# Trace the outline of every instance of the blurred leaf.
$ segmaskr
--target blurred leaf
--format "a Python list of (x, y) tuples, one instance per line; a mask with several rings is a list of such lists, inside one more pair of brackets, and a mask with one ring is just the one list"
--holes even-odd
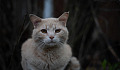
[(114, 64), (113, 69), (113, 70), (117, 69), (117, 68), (119, 64), (118, 63)]
[(105, 70), (107, 65), (107, 60), (105, 58), (104, 61), (102, 63), (103, 70)]

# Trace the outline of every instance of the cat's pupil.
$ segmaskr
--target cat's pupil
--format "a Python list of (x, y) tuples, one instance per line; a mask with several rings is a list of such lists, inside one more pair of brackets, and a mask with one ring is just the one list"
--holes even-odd
[(47, 33), (47, 30), (46, 29), (42, 29), (41, 32), (43, 33)]
[(56, 28), (55, 33), (59, 33), (61, 30), (62, 29), (57, 29)]

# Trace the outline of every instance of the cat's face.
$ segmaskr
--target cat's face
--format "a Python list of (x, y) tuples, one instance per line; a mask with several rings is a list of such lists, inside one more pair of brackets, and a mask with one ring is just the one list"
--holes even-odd
[(45, 46), (43, 45), (50, 46), (57, 46), (55, 45), (60, 46), (66, 42), (68, 37), (68, 31), (66, 27), (67, 17), (68, 19), (68, 13), (67, 12), (63, 14), (58, 18), (52, 18), (42, 19), (34, 15), (31, 15), (30, 18), (33, 24), (34, 24), (34, 28), (32, 36), (35, 42), (37, 42), (41, 47), (41, 45)]

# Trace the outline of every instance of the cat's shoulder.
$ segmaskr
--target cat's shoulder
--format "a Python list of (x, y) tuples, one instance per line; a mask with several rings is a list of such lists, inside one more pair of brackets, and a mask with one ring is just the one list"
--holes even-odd
[(32, 57), (33, 49), (32, 45), (33, 47), (32, 43), (33, 45), (33, 40), (31, 39), (27, 39), (22, 45), (21, 49), (22, 57), (26, 58), (27, 59), (30, 57)]
[(25, 48), (31, 45), (29, 44), (32, 44), (33, 40), (30, 38), (28, 39), (22, 44), (22, 48)]
[(32, 39), (30, 38), (26, 40), (23, 44), (23, 45), (27, 45), (27, 44), (32, 42)]
[(70, 49), (71, 49), (70, 45), (68, 44), (64, 44), (64, 46)]
[(70, 53), (71, 55), (72, 53), (71, 52), (71, 48), (69, 44), (65, 44), (64, 47), (65, 49), (64, 50)]

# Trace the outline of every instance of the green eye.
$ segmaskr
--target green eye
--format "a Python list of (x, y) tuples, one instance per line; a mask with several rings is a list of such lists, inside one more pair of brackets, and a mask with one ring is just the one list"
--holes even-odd
[(57, 29), (56, 28), (55, 33), (59, 33), (61, 30), (62, 29)]
[(43, 33), (47, 33), (47, 30), (46, 29), (42, 29), (41, 32)]

